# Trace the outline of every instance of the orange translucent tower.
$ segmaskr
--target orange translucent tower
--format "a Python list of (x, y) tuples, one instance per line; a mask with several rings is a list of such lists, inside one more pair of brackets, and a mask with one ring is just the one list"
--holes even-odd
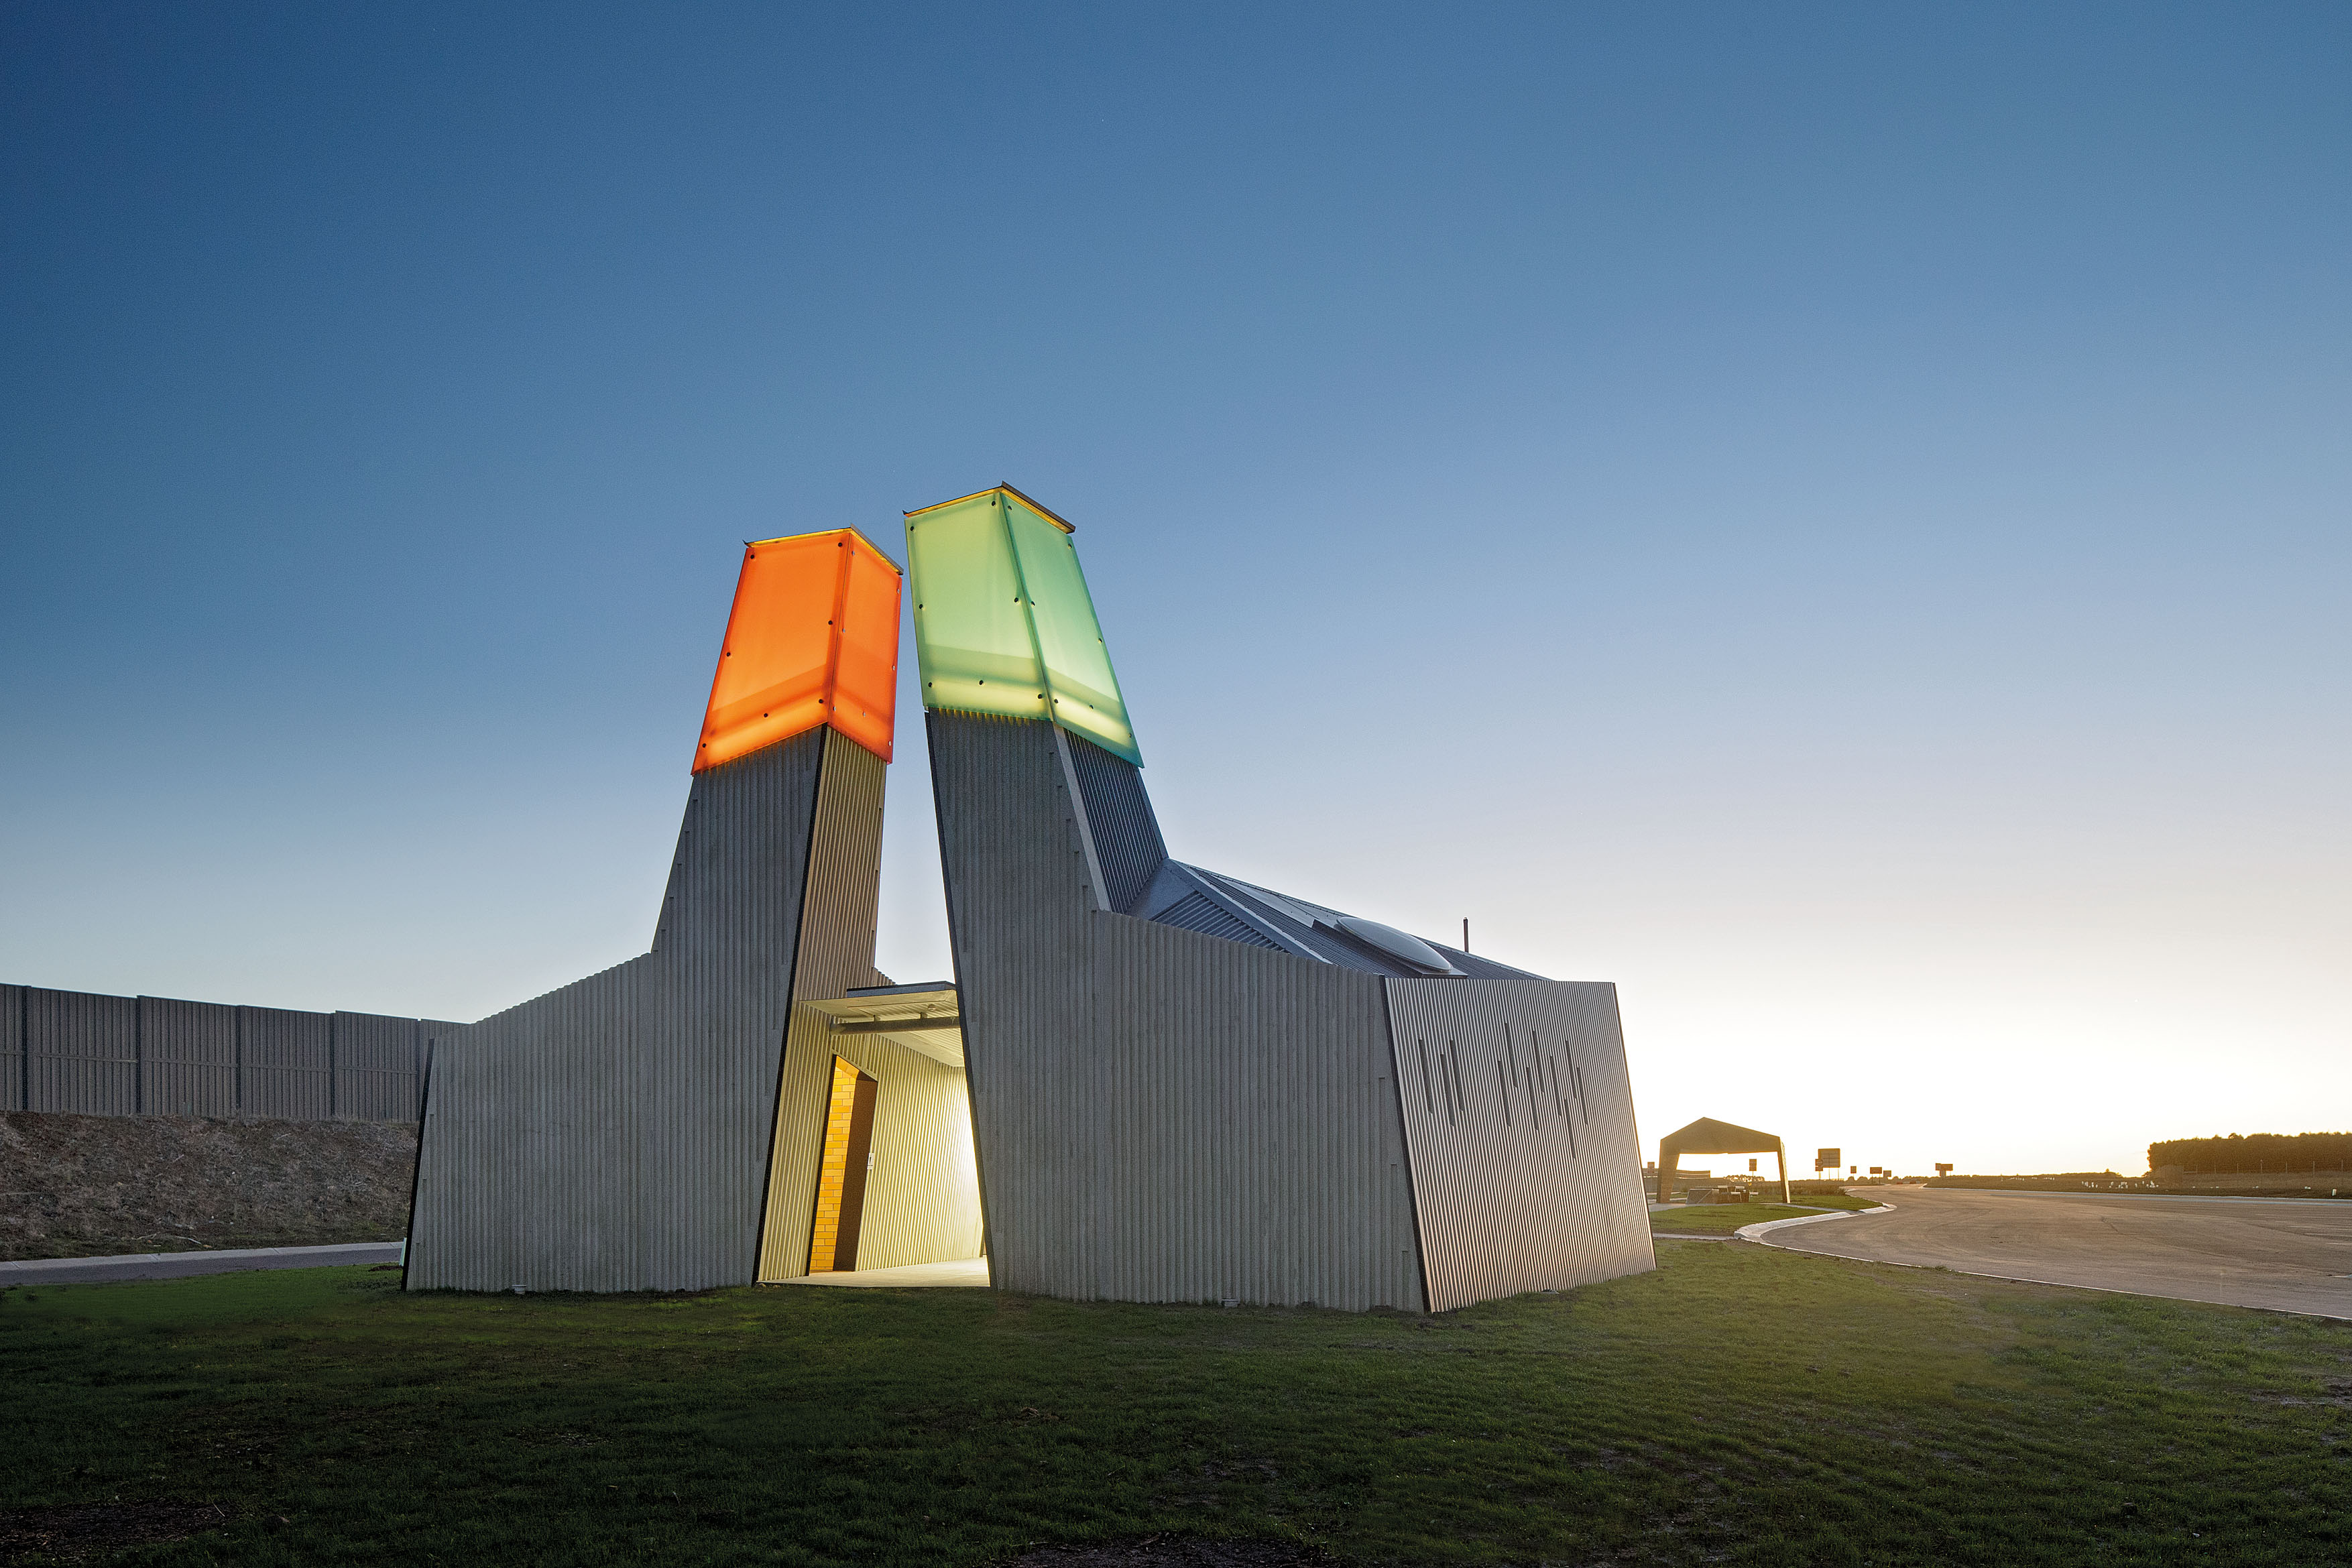
[(750, 543), (747, 547), (692, 770), (698, 773), (825, 724), (887, 762), (891, 758), (902, 575), (898, 567), (853, 529), (837, 529)]

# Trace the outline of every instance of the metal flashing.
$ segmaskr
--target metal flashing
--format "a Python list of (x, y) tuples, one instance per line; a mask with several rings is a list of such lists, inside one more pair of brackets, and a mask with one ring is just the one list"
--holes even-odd
[[(820, 530), (828, 533), (836, 532), (846, 533), (903, 574), (905, 567), (883, 545), (854, 524), (835, 530)], [(793, 539), (813, 536), (803, 535), (786, 535), (769, 538), (742, 541), (747, 549), (787, 543)]]
[(911, 519), (999, 492), (1013, 497), (1068, 534), (1075, 534), (1075, 525), (1006, 482), (1001, 482), (994, 486), (928, 507), (901, 513), (903, 517)]

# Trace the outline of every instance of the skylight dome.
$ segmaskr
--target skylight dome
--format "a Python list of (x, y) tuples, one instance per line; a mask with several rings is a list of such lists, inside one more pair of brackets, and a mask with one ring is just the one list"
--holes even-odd
[(1461, 975), (1461, 971), (1433, 947), (1420, 939), (1393, 927), (1357, 916), (1339, 915), (1336, 923), (1340, 929), (1391, 956), (1440, 975)]

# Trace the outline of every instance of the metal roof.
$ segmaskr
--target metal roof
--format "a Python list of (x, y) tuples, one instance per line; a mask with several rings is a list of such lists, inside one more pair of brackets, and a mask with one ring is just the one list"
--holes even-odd
[[(1134, 912), (1144, 918), (1245, 942), (1256, 936), (1256, 943), (1339, 967), (1392, 977), (1427, 977), (1449, 973), (1410, 961), (1348, 929), (1346, 923), (1374, 924), (1345, 913), (1171, 859), (1165, 862)], [(1543, 977), (1421, 936), (1450, 967), (1452, 975), (1473, 977)], [(1247, 933), (1204, 918), (1203, 900)]]

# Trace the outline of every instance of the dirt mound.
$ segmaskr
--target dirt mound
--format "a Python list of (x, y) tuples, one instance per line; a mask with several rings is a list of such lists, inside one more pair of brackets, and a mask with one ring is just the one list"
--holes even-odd
[(249, 1120), (186, 1116), (121, 1117), (22, 1112), (0, 1113), (0, 1260), (399, 1239), (405, 1232), (418, 1131), (415, 1124)]
[(0, 1563), (29, 1558), (70, 1561), (115, 1553), (131, 1547), (173, 1542), (229, 1522), (226, 1511), (214, 1504), (154, 1501), (0, 1510)]

